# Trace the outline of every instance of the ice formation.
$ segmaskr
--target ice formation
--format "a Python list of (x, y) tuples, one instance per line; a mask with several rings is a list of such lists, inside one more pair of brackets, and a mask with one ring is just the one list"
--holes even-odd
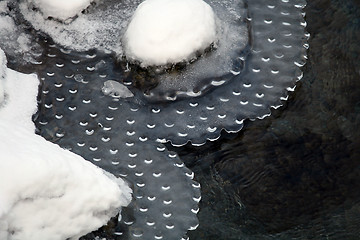
[[(152, 129), (154, 133), (159, 134), (157, 126), (147, 122), (151, 119), (142, 113), (147, 107), (139, 96), (138, 90), (119, 83), (121, 76), (111, 71), (115, 68), (108, 55), (98, 52), (75, 53), (71, 51), (64, 51), (55, 44), (49, 48), (50, 54), (42, 56), (42, 69), (38, 73), (41, 80), (39, 108), (38, 113), (34, 119), (40, 135), (46, 139), (54, 142), (67, 149), (82, 156), (96, 165), (117, 176), (121, 176), (131, 183), (134, 199), (124, 212), (122, 210), (122, 217), (115, 229), (116, 239), (180, 239), (190, 229), (195, 229), (198, 224), (197, 215), (200, 198), (200, 185), (193, 180), (193, 173), (187, 169), (176, 154), (168, 151), (164, 145), (160, 144), (151, 137), (143, 137), (146, 129)], [(102, 68), (94, 67), (101, 62)]]
[[(305, 63), (307, 46), (303, 8), (306, 4), (306, 0), (254, 0), (250, 1), (232, 0), (207, 0), (218, 17), (218, 44), (217, 49), (187, 65), (183, 72), (176, 71), (160, 76), (166, 78), (189, 79), (189, 83), (198, 77), (206, 80), (207, 84), (215, 87), (199, 96), (160, 102), (149, 100), (134, 83), (139, 75), (136, 67), (119, 66), (114, 53), (107, 50), (122, 54), (120, 38), (124, 33), (132, 16), (141, 0), (116, 0), (100, 1), (68, 24), (45, 19), (39, 11), (34, 11), (23, 1), (9, 0), (19, 11), (4, 14), (16, 22), (24, 16), (31, 31), (27, 31), (44, 50), (38, 57), (39, 62), (32, 64), (32, 71), (37, 72), (42, 83), (39, 92), (38, 113), (34, 119), (40, 135), (81, 156), (117, 176), (123, 176), (132, 184), (134, 199), (127, 209), (123, 211), (122, 218), (114, 228), (118, 238), (155, 239), (181, 239), (187, 231), (196, 229), (198, 223), (196, 217), (200, 195), (200, 186), (192, 180), (194, 176), (174, 152), (169, 152), (162, 143), (169, 142), (176, 147), (189, 143), (199, 145), (218, 139), (222, 131), (239, 132), (245, 119), (262, 119), (271, 114), (271, 108), (278, 108), (287, 97), (289, 91), (294, 91), (296, 82), (303, 76), (300, 67)], [(115, 97), (120, 94), (112, 85), (102, 90), (105, 82), (114, 79), (122, 84), (135, 95), (127, 98)], [(163, 93), (176, 88), (188, 94), (190, 88), (164, 86)], [(21, 60), (17, 58), (13, 67), (20, 69), (16, 63)], [(15, 57), (6, 47), (6, 54)], [(11, 36), (6, 41), (11, 42)]]
[(201, 0), (147, 0), (140, 4), (135, 12), (124, 36), (125, 52), (128, 59), (140, 61), (143, 66), (152, 65), (162, 65), (180, 62), (189, 60), (195, 57), (196, 52), (202, 52), (216, 41), (216, 17), (213, 10), (210, 5)]
[[(0, 65), (1, 72), (6, 70), (6, 80), (4, 86), (6, 97), (4, 104), (0, 106), (0, 151), (1, 155), (0, 162), (0, 240), (36, 240), (41, 239), (54, 240), (75, 239), (104, 225), (111, 217), (116, 215), (121, 207), (127, 205), (131, 199), (131, 190), (123, 180), (118, 179), (75, 154), (63, 149), (58, 146), (47, 141), (34, 133), (35, 127), (31, 119), (32, 114), (36, 111), (37, 102), (38, 80), (36, 75), (29, 75), (21, 74)], [(0, 51), (0, 60), (4, 62), (4, 54)]]
[[(159, 95), (162, 101), (175, 92), (182, 95), (195, 96), (199, 96), (199, 89), (204, 92), (204, 85), (207, 90), (211, 84), (211, 78), (224, 78), (226, 83), (227, 77), (223, 77), (233, 72), (239, 73), (240, 69), (237, 59), (242, 51), (248, 44), (248, 30), (244, 18), (246, 15), (246, 9), (242, 0), (229, 0), (225, 1), (207, 0), (207, 6), (211, 6), (216, 16), (216, 50), (207, 52), (205, 56), (200, 56), (193, 64), (188, 64), (185, 70), (172, 75), (167, 74), (157, 76), (157, 81), (161, 83), (151, 91), (149, 97), (156, 99)], [(120, 1), (111, 0), (107, 1), (96, 1), (95, 7), (89, 7), (86, 14), (80, 14), (75, 20), (68, 24), (63, 24), (59, 22), (44, 19), (39, 11), (33, 11), (29, 5), (22, 1), (19, 6), (22, 14), (26, 20), (30, 22), (34, 28), (49, 35), (55, 42), (63, 47), (78, 51), (86, 51), (92, 49), (104, 50), (115, 52), (120, 60), (124, 56), (123, 41), (120, 41), (124, 35), (131, 19), (142, 0), (126, 0)], [(191, 30), (197, 28), (197, 26), (191, 26)]]
[(46, 18), (48, 17), (52, 17), (64, 21), (75, 16), (88, 7), (92, 1), (93, 0), (28, 0), (31, 2), (39, 9)]
[(115, 98), (126, 98), (133, 97), (134, 95), (127, 87), (120, 83), (116, 81), (112, 80), (109, 80), (105, 82), (102, 88), (102, 92), (106, 95), (109, 95)]

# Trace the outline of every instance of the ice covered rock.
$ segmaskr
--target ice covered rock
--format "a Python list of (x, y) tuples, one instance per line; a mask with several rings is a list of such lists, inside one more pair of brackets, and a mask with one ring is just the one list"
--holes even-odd
[(126, 31), (123, 40), (125, 47), (125, 53), (128, 59), (140, 61), (143, 66), (156, 65), (162, 65), (180, 62), (189, 60), (195, 56), (197, 52), (203, 51), (216, 41), (216, 17), (212, 8), (202, 0), (146, 0), (138, 6)]
[(122, 55), (122, 47), (119, 39), (123, 34), (130, 18), (138, 5), (143, 0), (128, 0), (124, 1), (96, 1), (97, 5), (85, 14), (78, 14), (77, 18), (74, 18), (73, 21), (66, 21), (66, 25), (58, 21), (48, 21), (40, 11), (34, 11), (29, 7), (29, 3), (25, 1), (20, 1), (19, 7), (21, 12), (25, 19), (31, 23), (34, 28), (47, 34), (57, 43), (67, 48), (73, 49), (77, 51), (85, 51), (96, 48), (97, 49), (108, 50), (116, 52), (120, 55)]
[(105, 82), (102, 88), (102, 92), (106, 95), (110, 95), (111, 97), (118, 98), (126, 98), (133, 97), (134, 95), (127, 87), (120, 83), (116, 81), (112, 80), (109, 80)]
[(35, 5), (43, 14), (45, 18), (50, 17), (51, 17), (64, 21), (75, 16), (88, 7), (93, 0), (27, 0), (29, 1)]

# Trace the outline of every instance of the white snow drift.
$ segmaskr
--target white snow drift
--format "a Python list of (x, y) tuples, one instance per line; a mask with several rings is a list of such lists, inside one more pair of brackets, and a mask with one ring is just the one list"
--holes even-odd
[(37, 240), (41, 239), (54, 240), (76, 239), (89, 232), (97, 229), (103, 225), (113, 216), (117, 214), (121, 206), (127, 205), (131, 199), (131, 191), (125, 182), (105, 172), (79, 156), (63, 149), (58, 146), (47, 141), (34, 133), (35, 127), (31, 120), (31, 116), (36, 109), (36, 99), (38, 84), (38, 78), (34, 75), (26, 75), (18, 73), (9, 69), (5, 69), (6, 75), (4, 86), (6, 98), (0, 108), (0, 240)]
[(128, 27), (124, 37), (125, 53), (129, 59), (140, 61), (143, 66), (152, 65), (162, 65), (189, 60), (194, 57), (197, 51), (202, 51), (216, 41), (216, 17), (211, 7), (202, 0), (146, 0), (138, 6)]
[(92, 1), (93, 0), (27, 0), (32, 3), (43, 13), (44, 17), (52, 17), (63, 21), (73, 17), (80, 13), (80, 12), (88, 7)]

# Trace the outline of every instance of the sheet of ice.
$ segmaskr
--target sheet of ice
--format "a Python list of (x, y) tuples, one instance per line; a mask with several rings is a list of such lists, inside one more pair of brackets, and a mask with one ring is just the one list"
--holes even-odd
[(35, 112), (37, 103), (36, 99), (38, 88), (38, 80), (36, 75), (24, 75), (6, 68), (6, 79), (4, 87), (6, 95), (4, 103), (0, 108), (0, 151), (1, 155), (0, 162), (0, 239), (9, 240), (36, 240), (40, 239), (55, 240), (75, 239), (102, 226), (113, 216), (117, 214), (121, 206), (127, 205), (131, 199), (131, 190), (123, 180), (118, 179), (75, 154), (63, 149), (58, 146), (47, 141), (34, 133), (34, 125), (31, 120), (31, 116)]
[(187, 61), (195, 57), (197, 52), (202, 52), (216, 41), (216, 17), (212, 8), (202, 0), (146, 0), (138, 6), (126, 31), (123, 39), (124, 43), (125, 53), (129, 60), (138, 60), (143, 66), (156, 65), (163, 65), (185, 61)]
[(88, 7), (92, 1), (93, 0), (29, 0), (27, 1), (31, 2), (41, 11), (45, 18), (52, 17), (64, 21), (75, 16)]

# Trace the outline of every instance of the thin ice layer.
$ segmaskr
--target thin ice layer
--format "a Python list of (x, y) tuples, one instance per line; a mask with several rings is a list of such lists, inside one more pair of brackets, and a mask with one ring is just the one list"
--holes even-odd
[[(287, 100), (288, 91), (293, 91), (296, 83), (302, 76), (300, 68), (305, 62), (306, 56), (306, 36), (304, 30), (305, 23), (303, 17), (302, 9), (304, 6), (303, 1), (294, 1), (282, 2), (274, 1), (265, 3), (259, 0), (248, 4), (252, 27), (252, 36), (251, 51), (245, 60), (244, 70), (239, 74), (233, 76), (230, 82), (219, 87), (201, 97), (182, 100), (166, 104), (148, 103), (140, 91), (129, 85), (135, 96), (125, 101), (130, 102), (139, 109), (136, 113), (137, 119), (141, 119), (141, 124), (136, 125), (136, 130), (146, 137), (161, 142), (171, 141), (175, 145), (183, 145), (189, 141), (196, 145), (204, 144), (208, 140), (216, 140), (220, 135), (222, 129), (232, 132), (237, 132), (242, 128), (244, 119), (249, 119), (263, 118), (269, 115), (271, 106), (275, 108), (282, 105), (281, 100)], [(66, 73), (55, 65), (48, 61), (48, 72), (65, 77), (71, 78), (81, 73), (84, 78), (92, 77), (97, 74), (105, 80), (110, 79), (124, 79), (128, 73), (114, 70), (110, 66), (115, 63), (104, 54), (98, 58), (87, 59), (85, 54), (77, 56), (70, 52), (68, 57), (70, 62), (71, 56), (77, 60), (76, 66), (69, 62)], [(119, 105), (122, 111), (132, 115), (131, 107), (121, 101)], [(105, 63), (102, 70), (94, 67), (101, 61)], [(97, 104), (104, 99), (96, 99)], [(128, 125), (124, 125), (122, 129), (127, 129)], [(46, 75), (45, 78), (52, 78)]]
[(4, 68), (6, 73), (6, 81), (4, 81), (4, 87), (6, 98), (0, 108), (0, 150), (1, 154), (0, 163), (0, 239), (9, 240), (36, 240), (41, 239), (62, 240), (72, 237), (77, 238), (104, 225), (111, 217), (116, 215), (121, 206), (127, 205), (131, 199), (131, 190), (123, 180), (114, 177), (86, 161), (78, 155), (62, 149), (58, 146), (47, 141), (34, 133), (35, 127), (31, 119), (32, 114), (36, 111), (37, 103), (36, 99), (39, 81), (36, 75), (26, 75)]
[(223, 129), (229, 132), (237, 132), (242, 129), (244, 119), (261, 119), (271, 114), (270, 109), (282, 106), (281, 100), (287, 100), (288, 91), (294, 91), (296, 82), (302, 78), (300, 67), (305, 65), (307, 44), (306, 45), (307, 36), (304, 29), (306, 25), (302, 9), (305, 5), (305, 1), (248, 1), (251, 30), (251, 51), (244, 61), (244, 70), (239, 74), (234, 76), (230, 82), (201, 97), (176, 102), (167, 106), (159, 105), (152, 106), (158, 114), (152, 114), (148, 112), (147, 121), (156, 124), (157, 130), (142, 129), (150, 133), (146, 135), (157, 136), (160, 142), (171, 141), (172, 144), (177, 146), (186, 144), (189, 140), (194, 145), (202, 145), (208, 140), (212, 141), (218, 139)]
[[(140, 106), (134, 103), (135, 97), (120, 98), (104, 95), (101, 90), (108, 79), (97, 75), (101, 73), (94, 69), (97, 62), (110, 62), (106, 54), (90, 52), (82, 54), (59, 50), (56, 45), (51, 45), (48, 49), (48, 57), (43, 59), (47, 72), (41, 72), (40, 78), (44, 79), (40, 95), (40, 107), (36, 121), (40, 134), (47, 139), (82, 156), (98, 166), (110, 172), (116, 176), (125, 177), (132, 185), (135, 199), (126, 210), (122, 211), (123, 215), (114, 233), (122, 235), (123, 239), (152, 239), (156, 238), (171, 239), (180, 239), (190, 229), (195, 229), (199, 223), (196, 216), (200, 199), (200, 185), (193, 181), (193, 173), (185, 167), (176, 154), (167, 151), (165, 147), (138, 131), (139, 125), (146, 124), (139, 117)], [(101, 75), (106, 74), (109, 68), (105, 67)]]

